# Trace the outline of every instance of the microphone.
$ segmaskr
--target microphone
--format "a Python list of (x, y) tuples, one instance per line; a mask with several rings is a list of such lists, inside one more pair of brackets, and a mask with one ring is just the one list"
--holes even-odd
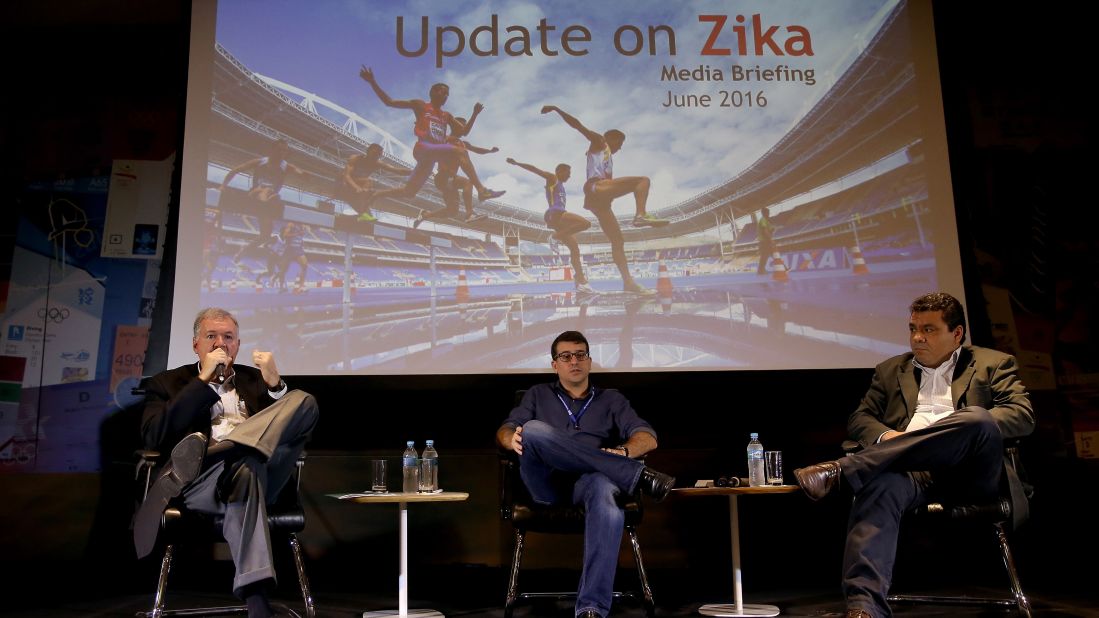
[(220, 381), (224, 379), (224, 373), (226, 368), (225, 363), (218, 363), (215, 368), (214, 374), (216, 378)]

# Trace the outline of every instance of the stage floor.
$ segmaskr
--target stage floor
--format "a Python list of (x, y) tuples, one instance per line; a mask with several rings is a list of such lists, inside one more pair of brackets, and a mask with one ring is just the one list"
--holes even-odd
[[(3, 612), (8, 617), (58, 618), (79, 616), (89, 618), (134, 616), (136, 612), (150, 610), (152, 593), (130, 594), (100, 598), (54, 600), (54, 595), (38, 594), (36, 599), (22, 598), (27, 606)], [(415, 589), (409, 599), (410, 609), (434, 609), (449, 617), (503, 618), (503, 587), (490, 599), (484, 591), (454, 590), (452, 586), (440, 586), (421, 577), (413, 585)], [(779, 606), (782, 616), (843, 618), (844, 606), (838, 590), (769, 590), (745, 595), (745, 603), (765, 603)], [(345, 618), (360, 617), (363, 612), (391, 609), (396, 606), (396, 589), (390, 594), (330, 591), (313, 576), (314, 594), (318, 617)], [(1028, 592), (1036, 617), (1099, 617), (1099, 605), (1089, 591), (1047, 593), (1038, 589)], [(660, 584), (669, 584), (657, 572), (650, 575), (656, 597), (658, 617), (681, 618), (696, 617), (701, 604), (730, 601), (720, 591), (700, 592), (695, 600), (685, 600), (692, 592), (677, 585), (675, 590), (661, 590)], [(1000, 610), (944, 606), (895, 605), (893, 614), (904, 617), (1000, 617), (1016, 614)], [(235, 601), (214, 588), (203, 585), (198, 589), (181, 587), (168, 595), (168, 608), (178, 608), (227, 604)], [(552, 617), (566, 618), (573, 615), (571, 601), (550, 601), (541, 600), (518, 604), (514, 613), (515, 618)], [(611, 618), (643, 618), (646, 612), (638, 602), (626, 599), (614, 603)], [(301, 599), (292, 597), (291, 582), (285, 582), (273, 600), (301, 613)], [(998, 596), (1002, 591), (988, 588), (934, 590), (975, 595)]]

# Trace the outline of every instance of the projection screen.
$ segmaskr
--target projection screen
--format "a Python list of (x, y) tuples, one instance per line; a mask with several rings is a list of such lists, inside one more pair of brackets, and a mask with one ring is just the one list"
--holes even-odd
[(906, 305), (919, 294), (937, 289), (963, 295), (930, 4), (890, 0), (642, 2), (340, 2), (223, 0), (194, 3), (170, 363), (193, 362), (191, 322), (199, 307), (218, 306), (234, 311), (241, 323), (242, 350), (273, 350), (283, 374), (497, 373), (545, 370), (551, 339), (564, 330), (580, 330), (589, 337), (596, 368), (621, 371), (739, 370), (867, 367), (906, 348)]

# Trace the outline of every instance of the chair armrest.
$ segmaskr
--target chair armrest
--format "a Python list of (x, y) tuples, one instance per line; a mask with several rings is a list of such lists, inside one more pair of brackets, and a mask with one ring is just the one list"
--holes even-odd
[(160, 459), (161, 455), (159, 451), (142, 449), (135, 451), (135, 456), (137, 460), (135, 467), (135, 481), (139, 481), (144, 474), (144, 485), (142, 493), (142, 501), (147, 495), (151, 485), (151, 473), (158, 463)]
[(139, 463), (150, 462), (154, 464), (159, 460), (161, 455), (159, 451), (148, 449), (139, 449), (134, 452), (134, 456), (139, 459)]
[(301, 478), (305, 463), (307, 453), (303, 450), (300, 454), (296, 462), (295, 481), (295, 489), (300, 495)]
[(514, 484), (519, 481), (519, 464), (517, 455), (513, 452), (502, 450), (498, 451), (499, 473), (499, 499), (501, 520), (510, 520), (512, 516), (512, 510), (514, 506)]

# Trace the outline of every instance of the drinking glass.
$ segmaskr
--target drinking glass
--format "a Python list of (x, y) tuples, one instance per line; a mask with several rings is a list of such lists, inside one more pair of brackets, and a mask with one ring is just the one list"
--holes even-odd
[(768, 485), (783, 485), (782, 457), (782, 451), (765, 451), (765, 474)]
[(387, 493), (387, 461), (384, 459), (376, 459), (372, 461), (372, 483), (371, 488), (374, 493)]

